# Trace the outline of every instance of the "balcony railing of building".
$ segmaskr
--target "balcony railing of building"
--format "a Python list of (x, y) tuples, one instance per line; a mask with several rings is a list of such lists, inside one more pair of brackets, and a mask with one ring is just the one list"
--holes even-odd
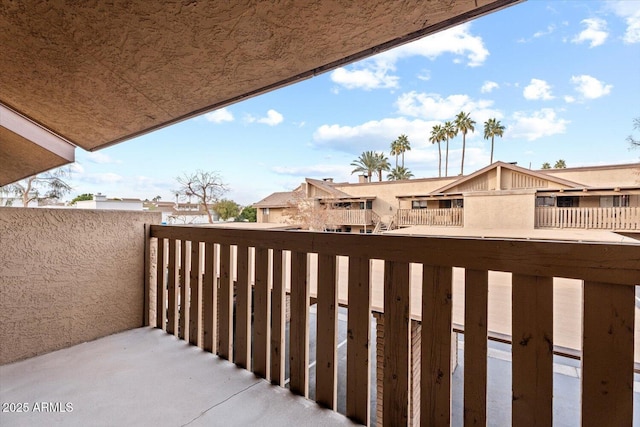
[(398, 209), (397, 214), (397, 223), (399, 226), (418, 225), (445, 226), (454, 226), (456, 227), (463, 226), (463, 216), (464, 212), (463, 208), (442, 208), (440, 209)]
[(369, 225), (373, 224), (372, 209), (327, 209), (327, 224), (338, 225)]
[[(348, 257), (348, 321), (346, 381), (346, 415), (366, 425), (370, 416), (370, 327), (372, 292), (371, 260), (384, 260), (383, 286), (385, 326), (382, 424), (386, 426), (408, 425), (410, 410), (411, 303), (410, 264), (421, 264), (421, 337), (420, 414), (422, 425), (449, 425), (451, 421), (452, 335), (452, 267), (465, 268), (464, 425), (486, 425), (487, 403), (487, 342), (488, 270), (512, 272), (512, 425), (552, 425), (554, 322), (553, 310), (554, 276), (583, 280), (583, 315), (581, 409), (583, 426), (632, 425), (633, 409), (635, 286), (640, 283), (640, 245), (541, 241), (344, 234), (265, 230), (227, 229), (153, 225), (150, 230), (150, 264), (150, 275), (158, 277), (149, 293), (161, 296), (150, 301), (159, 326), (172, 333), (283, 387), (285, 383), (285, 293), (290, 289), (291, 317), (289, 327), (290, 392), (307, 397), (309, 392), (309, 324), (310, 280), (307, 272), (317, 271), (316, 401), (321, 405), (336, 409), (338, 280), (336, 272), (337, 256)], [(309, 259), (317, 259), (317, 264), (309, 268)]]
[(535, 214), (535, 226), (538, 228), (570, 228), (593, 229), (622, 230), (640, 230), (640, 207), (570, 207), (566, 208), (554, 207), (536, 207)]

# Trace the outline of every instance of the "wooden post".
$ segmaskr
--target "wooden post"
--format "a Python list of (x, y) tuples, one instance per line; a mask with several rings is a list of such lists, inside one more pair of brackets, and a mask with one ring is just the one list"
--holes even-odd
[(513, 398), (512, 425), (552, 425), (553, 369), (553, 278), (514, 274), (512, 288), (512, 321), (513, 325), (512, 364)]
[(234, 362), (241, 367), (250, 370), (251, 357), (251, 285), (249, 282), (249, 248), (245, 245), (237, 245), (237, 271), (236, 294), (236, 320)]
[(309, 332), (309, 283), (307, 279), (307, 254), (302, 252), (292, 252), (291, 257), (291, 310), (290, 333), (290, 390), (295, 394), (308, 397), (308, 373), (309, 357), (308, 352)]
[(144, 254), (143, 277), (144, 285), (143, 316), (143, 326), (150, 326), (150, 316), (151, 300), (150, 302), (151, 294), (150, 290), (151, 288), (151, 248), (150, 225), (145, 223), (144, 228)]
[(635, 286), (584, 281), (582, 384), (582, 427), (610, 426), (633, 426), (634, 342)]
[(200, 336), (200, 331), (201, 329), (199, 324), (201, 317), (201, 293), (200, 258), (200, 243), (197, 241), (192, 241), (191, 244), (190, 264), (189, 315), (189, 342), (194, 345), (201, 345)]
[(277, 385), (284, 386), (285, 376), (285, 303), (286, 299), (285, 284), (283, 276), (283, 251), (273, 249), (272, 254), (273, 282), (272, 299), (272, 319), (271, 342), (271, 382)]
[(169, 243), (168, 245), (169, 251), (168, 274), (168, 300), (167, 323), (167, 333), (177, 335), (177, 285), (179, 272), (177, 252), (180, 242), (174, 239), (169, 239)]
[(347, 392), (346, 415), (357, 423), (368, 425), (370, 420), (370, 356), (371, 310), (370, 265), (369, 259), (352, 257), (349, 260), (348, 293), (349, 299), (354, 302), (348, 306), (347, 345)]
[(178, 337), (181, 339), (188, 339), (187, 318), (189, 311), (188, 294), (187, 290), (190, 283), (189, 267), (190, 255), (186, 240), (181, 241), (180, 253), (179, 298), (179, 322)]
[(421, 355), (422, 359), (421, 374), (421, 409), (420, 414), (421, 426), (449, 425), (451, 418), (451, 385), (452, 291), (452, 267), (436, 267), (424, 265), (423, 270), (422, 321), (422, 338)]
[(204, 259), (205, 265), (203, 281), (203, 348), (204, 350), (215, 354), (217, 343), (216, 329), (217, 315), (217, 280), (214, 269), (215, 264), (214, 255), (215, 243), (205, 243)]
[(227, 244), (220, 244), (220, 271), (219, 308), (219, 334), (218, 353), (221, 358), (228, 360), (232, 360), (233, 354), (233, 333), (232, 329), (233, 303), (233, 292), (231, 276), (231, 259), (230, 246)]
[(166, 307), (165, 303), (167, 296), (166, 292), (167, 274), (167, 262), (166, 258), (167, 252), (165, 249), (166, 243), (166, 239), (161, 238), (157, 240), (157, 251), (156, 286), (156, 327), (160, 329), (166, 330)]
[(331, 409), (335, 410), (337, 406), (337, 305), (338, 301), (337, 290), (336, 259), (335, 255), (329, 255), (319, 254), (318, 259), (317, 314), (316, 376), (316, 401), (320, 404)]
[(387, 427), (408, 425), (410, 370), (410, 301), (409, 264), (405, 262), (399, 262), (385, 261), (384, 274), (384, 306), (385, 324), (384, 347), (383, 414), (383, 425)]
[(487, 394), (487, 326), (488, 304), (488, 271), (467, 270), (465, 272), (465, 319), (464, 342), (464, 426), (486, 426)]
[(254, 341), (253, 364), (253, 372), (258, 376), (264, 378), (269, 378), (269, 360), (270, 322), (271, 318), (270, 313), (269, 265), (269, 250), (264, 247), (256, 247), (255, 254), (254, 319)]

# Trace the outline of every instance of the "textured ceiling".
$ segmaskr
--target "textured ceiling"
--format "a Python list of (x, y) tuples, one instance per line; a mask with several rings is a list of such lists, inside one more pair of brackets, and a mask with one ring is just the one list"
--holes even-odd
[[(270, 1), (248, 0), (218, 1), (116, 1), (110, 4), (101, 0), (53, 1), (27, 1), (0, 2), (0, 102), (74, 144), (88, 150), (100, 148), (237, 101), (295, 82), (515, 3), (522, 0), (359, 0), (294, 0)], [(0, 160), (9, 142), (2, 139), (0, 143)], [(0, 166), (0, 186), (6, 180)]]

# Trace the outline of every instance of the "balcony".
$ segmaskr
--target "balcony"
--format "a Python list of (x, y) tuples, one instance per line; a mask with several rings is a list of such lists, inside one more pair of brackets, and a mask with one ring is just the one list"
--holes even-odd
[(349, 226), (354, 225), (372, 225), (374, 213), (371, 209), (327, 209), (326, 212), (327, 218), (326, 223), (332, 225), (345, 225)]
[[(20, 370), (33, 360), (61, 355), (69, 370), (83, 373), (39, 382), (46, 388), (58, 380), (64, 390), (85, 390), (90, 397), (100, 382), (113, 382), (116, 375), (126, 378), (137, 387), (116, 388), (118, 402), (131, 398), (126, 410), (135, 411), (136, 402), (156, 404), (158, 413), (180, 412), (184, 404), (199, 402), (207, 394), (225, 395), (217, 403), (231, 402), (229, 413), (221, 414), (222, 404), (210, 413), (242, 424), (254, 406), (264, 407), (283, 424), (294, 421), (293, 414), (314, 424), (346, 422), (300, 400), (282, 403), (289, 395), (312, 396), (321, 407), (337, 408), (338, 352), (346, 348), (346, 416), (366, 425), (371, 418), (372, 393), (381, 392), (378, 421), (384, 425), (448, 425), (457, 417), (467, 425), (485, 425), (490, 410), (488, 394), (489, 338), (498, 338), (492, 329), (496, 274), (501, 276), (512, 297), (498, 306), (504, 317), (511, 320), (510, 335), (500, 339), (511, 342), (511, 384), (501, 384), (500, 393), (513, 396), (510, 419), (514, 425), (551, 424), (560, 396), (554, 394), (554, 354), (565, 353), (561, 332), (567, 322), (582, 325), (572, 357), (580, 357), (580, 409), (582, 425), (631, 425), (634, 420), (633, 406), (634, 390), (634, 330), (636, 321), (635, 288), (640, 282), (640, 245), (498, 239), (436, 238), (150, 225), (146, 249), (138, 252), (146, 260), (145, 323), (160, 329), (134, 329), (73, 348), (2, 367), (18, 371), (11, 382), (2, 381), (3, 402), (19, 389)], [(371, 311), (384, 315), (385, 333), (380, 345), (383, 367), (377, 388), (371, 382)], [(557, 291), (565, 280), (578, 281), (578, 320), (556, 309)], [(315, 383), (310, 382), (310, 316), (318, 318), (315, 345)], [(462, 389), (460, 414), (452, 415), (452, 384), (462, 373)], [(347, 306), (346, 345), (339, 341), (338, 306)], [(463, 372), (455, 369), (455, 331), (464, 331), (464, 347), (460, 349)], [(103, 402), (94, 408), (74, 408), (74, 412), (104, 416), (116, 409)], [(113, 363), (96, 375), (91, 363), (109, 357)], [(48, 373), (46, 362), (29, 366), (28, 372)], [(184, 389), (174, 390), (168, 378), (182, 378)], [(96, 316), (109, 319), (118, 313), (102, 310)], [(205, 370), (214, 365), (220, 367), (219, 378)], [(270, 404), (259, 398), (263, 393), (275, 396)], [(147, 397), (138, 401), (133, 390), (142, 390)], [(286, 321), (287, 294), (290, 298), (290, 322)], [(189, 370), (192, 363), (200, 364), (203, 370)], [(413, 322), (420, 322), (420, 331), (416, 336)], [(8, 291), (4, 300), (19, 298)], [(232, 387), (227, 380), (233, 376), (237, 382)], [(96, 350), (94, 343), (107, 343)], [(284, 378), (287, 364), (289, 381)], [(221, 359), (233, 362), (240, 370)]]
[(398, 209), (397, 214), (397, 221), (399, 226), (422, 225), (453, 227), (462, 227), (464, 223), (464, 212), (463, 208), (441, 208), (439, 209)]
[(536, 228), (568, 228), (591, 229), (618, 230), (640, 230), (640, 207), (570, 207), (566, 208), (552, 207), (536, 207), (535, 216), (535, 224)]

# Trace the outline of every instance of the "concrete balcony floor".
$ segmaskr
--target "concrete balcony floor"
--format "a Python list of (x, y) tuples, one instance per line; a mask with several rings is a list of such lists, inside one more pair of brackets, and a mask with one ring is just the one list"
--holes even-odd
[[(5, 426), (87, 426), (142, 425), (157, 426), (282, 426), (291, 425), (302, 426), (355, 425), (343, 415), (321, 408), (311, 401), (294, 395), (286, 389), (276, 387), (227, 361), (214, 356), (156, 329), (139, 328), (22, 361), (0, 367), (0, 400), (3, 404), (26, 403), (30, 413), (14, 413), (0, 412), (0, 425)], [(61, 404), (54, 412), (42, 411), (42, 402)], [(66, 411), (66, 403), (72, 404), (72, 411)]]

